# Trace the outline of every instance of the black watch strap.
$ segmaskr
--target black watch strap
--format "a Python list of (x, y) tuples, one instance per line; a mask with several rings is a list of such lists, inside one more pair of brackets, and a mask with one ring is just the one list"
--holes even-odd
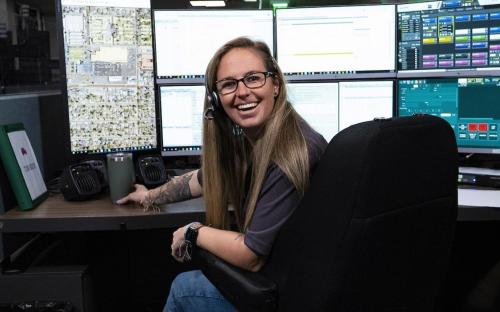
[(197, 239), (198, 235), (198, 230), (204, 225), (198, 222), (193, 222), (187, 226), (187, 228), (185, 232), (185, 240), (190, 242), (192, 246), (196, 246)]

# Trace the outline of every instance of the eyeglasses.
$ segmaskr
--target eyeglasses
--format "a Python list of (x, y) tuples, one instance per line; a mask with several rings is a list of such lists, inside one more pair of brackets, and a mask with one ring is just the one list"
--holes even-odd
[(276, 75), (271, 72), (256, 72), (248, 74), (240, 79), (227, 78), (215, 82), (217, 90), (221, 95), (226, 95), (235, 92), (238, 87), (240, 80), (246, 87), (250, 89), (254, 89), (259, 88), (265, 85), (267, 77)]

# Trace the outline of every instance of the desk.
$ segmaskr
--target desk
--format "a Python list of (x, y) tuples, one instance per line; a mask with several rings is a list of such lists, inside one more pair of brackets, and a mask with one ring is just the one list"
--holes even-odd
[[(70, 259), (68, 263), (49, 265), (47, 271), (39, 274), (37, 270), (46, 270), (46, 266), (38, 267), (29, 265), (24, 273), (3, 276), (0, 270), (0, 287), (13, 286), (13, 291), (0, 293), (0, 303), (36, 300), (55, 300), (70, 301), (82, 311), (92, 311), (81, 307), (94, 297), (97, 306), (104, 311), (125, 311), (138, 300), (144, 306), (162, 307), (171, 280), (180, 270), (169, 255), (170, 235), (164, 235), (163, 229), (175, 228), (193, 221), (203, 221), (205, 216), (203, 200), (199, 198), (161, 206), (159, 212), (145, 211), (137, 204), (114, 205), (106, 194), (94, 200), (79, 202), (67, 202), (60, 194), (50, 197), (34, 209), (27, 211), (12, 209), (0, 216), (0, 259), (2, 266), (10, 264), (2, 261), (18, 250), (4, 249), (2, 245), (3, 239), (14, 241), (19, 237), (18, 233), (36, 233), (59, 233), (55, 240), (62, 238), (70, 242), (76, 241), (77, 247), (63, 252)], [(147, 280), (152, 289), (159, 290), (150, 294), (139, 280)], [(45, 254), (40, 258), (35, 254), (36, 259), (42, 259), (55, 250), (46, 247), (39, 255)], [(150, 230), (159, 236), (144, 235), (143, 231), (125, 232), (125, 230), (143, 230)], [(64, 291), (57, 292), (58, 287), (46, 286), (55, 284), (64, 286)], [(77, 272), (71, 269), (71, 265), (81, 265), (81, 270)], [(148, 244), (137, 244), (146, 236)], [(91, 233), (95, 232), (108, 231), (106, 235)], [(93, 274), (84, 274), (90, 266)], [(30, 289), (23, 291), (17, 289)]]
[[(204, 221), (204, 206), (202, 198), (195, 199), (161, 206), (160, 212), (144, 212), (140, 206), (132, 204), (124, 205), (113, 205), (107, 195), (97, 199), (80, 202), (66, 202), (60, 194), (50, 197), (33, 210), (27, 211), (22, 211), (18, 209), (12, 209), (0, 216), (0, 233), (45, 232), (90, 231), (136, 229), (153, 229), (174, 227), (194, 221)], [(469, 206), (460, 202), (460, 194), (463, 190), (459, 189), (459, 198), (458, 221), (477, 221), (500, 220), (500, 208)], [(500, 201), (500, 190), (498, 192)]]
[(458, 203), (459, 207), (457, 221), (496, 221), (500, 220), (500, 190), (477, 189), (466, 187), (460, 187), (458, 190)]
[(194, 221), (203, 221), (205, 212), (202, 198), (195, 199), (161, 206), (160, 212), (144, 212), (140, 206), (135, 204), (121, 205), (113, 204), (107, 195), (97, 199), (80, 202), (71, 202), (65, 201), (61, 194), (50, 197), (31, 211), (22, 211), (18, 209), (12, 209), (0, 216), (0, 233), (42, 232), (89, 231), (153, 229), (174, 227)]
[[(117, 231), (123, 230), (172, 228), (196, 220), (202, 221), (204, 217), (204, 207), (202, 198), (161, 206), (161, 212), (145, 212), (138, 205), (114, 205), (107, 196), (94, 200), (79, 202), (66, 202), (61, 195), (50, 197), (35, 209), (28, 211), (12, 209), (0, 216), (0, 240), (3, 233), (58, 232), (83, 231), (86, 237), (92, 231), (114, 231), (107, 234), (103, 241), (113, 241), (112, 250), (93, 252), (102, 249), (103, 243), (86, 252), (93, 255), (87, 264), (93, 269), (96, 289), (92, 291), (97, 305), (103, 310), (124, 311), (128, 308), (146, 304), (154, 310), (160, 310), (171, 281), (184, 267), (177, 265), (169, 255), (169, 237), (160, 237), (152, 242), (143, 238), (141, 231), (132, 233), (138, 238)], [(455, 300), (457, 293), (463, 293), (476, 283), (476, 276), (483, 276), (483, 271), (474, 275), (464, 282), (462, 278), (465, 272), (470, 272), (472, 268), (488, 268), (488, 264), (478, 263), (480, 259), (497, 259), (496, 254), (492, 255), (493, 248), (482, 248), (483, 244), (476, 243), (487, 237), (496, 237), (490, 230), (497, 228), (495, 224), (486, 224), (475, 222), (464, 222), (457, 232), (460, 243), (455, 248), (457, 262), (464, 265), (452, 267), (455, 277), (449, 283), (451, 288), (448, 297)], [(458, 210), (458, 221), (475, 221), (500, 220), (500, 208), (460, 206)], [(42, 276), (40, 280), (46, 284), (50, 277)], [(69, 288), (70, 281), (65, 281), (68, 291), (75, 288)], [(60, 299), (70, 300), (69, 294)], [(470, 231), (470, 226), (480, 231)], [(6, 298), (10, 300), (9, 293), (5, 293)], [(91, 237), (88, 241), (93, 241), (97, 237)], [(15, 276), (4, 276), (5, 280)], [(97, 238), (101, 242), (101, 232)], [(1, 249), (0, 259), (4, 258)], [(149, 242), (142, 246), (141, 242)], [(142, 281), (148, 281), (146, 286)], [(16, 277), (23, 279), (23, 275)], [(103, 256), (98, 258), (95, 254)]]

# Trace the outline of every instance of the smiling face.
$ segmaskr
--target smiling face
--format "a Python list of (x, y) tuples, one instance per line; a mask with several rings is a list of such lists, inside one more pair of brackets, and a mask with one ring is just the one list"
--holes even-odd
[[(255, 135), (262, 125), (267, 121), (271, 114), (274, 106), (274, 96), (279, 92), (279, 85), (276, 79), (270, 76), (262, 87), (253, 89), (247, 87), (240, 81), (235, 92), (223, 95), (219, 95), (223, 109), (232, 121), (242, 127), (247, 136)], [(232, 78), (233, 79), (240, 79), (250, 74), (258, 72), (267, 72), (268, 70), (265, 66), (261, 54), (252, 48), (234, 48), (222, 57), (217, 72), (217, 80)]]

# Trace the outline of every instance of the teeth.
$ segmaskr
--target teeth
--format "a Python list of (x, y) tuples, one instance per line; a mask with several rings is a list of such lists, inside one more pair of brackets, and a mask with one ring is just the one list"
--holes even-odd
[(257, 106), (257, 103), (246, 103), (248, 104), (243, 104), (238, 106), (238, 109), (247, 109), (252, 108)]

